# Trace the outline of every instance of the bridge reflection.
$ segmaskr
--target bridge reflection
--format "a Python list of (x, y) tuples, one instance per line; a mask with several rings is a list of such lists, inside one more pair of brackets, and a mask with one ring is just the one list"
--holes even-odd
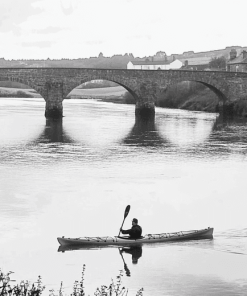
[[(233, 118), (229, 117), (219, 116), (215, 122), (213, 127), (213, 131), (209, 141), (212, 143), (217, 143), (223, 145), (226, 150), (227, 148), (230, 152), (230, 148), (229, 146), (223, 144), (229, 144), (238, 142), (241, 143), (246, 144), (247, 142), (247, 118)], [(247, 152), (246, 149), (242, 149), (238, 152), (243, 151), (241, 152), (245, 154)]]
[[(157, 128), (154, 120), (143, 120), (137, 117), (134, 125), (131, 130), (128, 134), (124, 139), (120, 141), (120, 144), (123, 144), (137, 146), (161, 146), (169, 143), (163, 138), (161, 136)], [(63, 127), (63, 123), (62, 119), (46, 119), (46, 124), (43, 130), (39, 135), (32, 143), (80, 143), (81, 141), (75, 139), (68, 134)]]
[(37, 143), (75, 143), (76, 141), (66, 133), (63, 127), (63, 123), (62, 118), (60, 119), (46, 119), (46, 124), (44, 129), (37, 138), (32, 142)]
[[(247, 118), (232, 119), (219, 116), (213, 120), (199, 120), (186, 125), (185, 124), (184, 120), (177, 118), (160, 121), (156, 124), (154, 120), (143, 120), (138, 117), (136, 118), (135, 123), (127, 135), (123, 139), (118, 142), (121, 145), (125, 145), (152, 148), (152, 147), (168, 149), (170, 148), (175, 149), (187, 149), (200, 150), (203, 146), (207, 151), (212, 145), (217, 144), (213, 152), (217, 152), (217, 147), (221, 150), (224, 145), (224, 149), (228, 149), (226, 144), (238, 142), (247, 143)], [(85, 146), (86, 142), (81, 139), (73, 137), (63, 128), (63, 119), (54, 120), (48, 118), (42, 132), (29, 144), (50, 143), (60, 143), (77, 144)]]
[(154, 119), (146, 120), (141, 119), (140, 117), (136, 117), (135, 123), (133, 127), (127, 136), (123, 139), (122, 143), (124, 144), (136, 146), (162, 146), (168, 142), (163, 138), (161, 136), (156, 126), (155, 121)]

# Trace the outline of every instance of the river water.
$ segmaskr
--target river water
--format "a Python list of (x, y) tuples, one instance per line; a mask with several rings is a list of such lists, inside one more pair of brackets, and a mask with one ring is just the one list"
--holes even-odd
[[(57, 294), (62, 280), (65, 293), (70, 294), (75, 280), (80, 280), (83, 264), (86, 266), (84, 281), (86, 295), (93, 295), (97, 287), (110, 284), (123, 269), (122, 285), (130, 290), (128, 295), (135, 295), (140, 288), (144, 289), (144, 295), (247, 295), (247, 224), (246, 211), (247, 201), (246, 186), (247, 164), (247, 125), (242, 122), (224, 122), (215, 114), (157, 108), (155, 124), (135, 121), (134, 105), (120, 105), (90, 100), (64, 100), (64, 119), (59, 122), (46, 121), (44, 114), (45, 104), (43, 99), (22, 99), (0, 98), (0, 263), (3, 271), (14, 271), (13, 279), (35, 281), (40, 274), (46, 287), (44, 296), (53, 288)], [(138, 218), (144, 234), (196, 229), (214, 227), (214, 239), (144, 246), (139, 251), (137, 264), (132, 262), (132, 254), (125, 252), (120, 255), (118, 248), (108, 248), (59, 252), (57, 236), (69, 237), (117, 235), (122, 221), (125, 208), (129, 203), (132, 209), (125, 221), (124, 228), (130, 227), (132, 218)], [(124, 270), (124, 262), (128, 267), (130, 274)]]

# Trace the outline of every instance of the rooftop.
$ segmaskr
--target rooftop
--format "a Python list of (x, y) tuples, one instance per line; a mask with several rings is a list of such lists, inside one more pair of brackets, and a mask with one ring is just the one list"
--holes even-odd
[(247, 62), (247, 53), (243, 51), (239, 56), (232, 60), (227, 63), (229, 64), (246, 64)]
[(166, 65), (171, 63), (171, 61), (147, 61), (143, 60), (145, 61), (129, 61), (134, 65)]
[(210, 60), (211, 62), (211, 57), (197, 57), (195, 58), (180, 58), (179, 60), (183, 62), (183, 64), (186, 60), (188, 61), (188, 65), (202, 65), (209, 64)]

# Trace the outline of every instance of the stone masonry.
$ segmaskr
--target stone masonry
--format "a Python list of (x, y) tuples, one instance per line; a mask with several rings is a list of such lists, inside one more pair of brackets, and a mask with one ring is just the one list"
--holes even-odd
[(63, 101), (71, 90), (83, 83), (91, 80), (102, 79), (115, 82), (122, 86), (131, 93), (136, 100), (136, 115), (147, 116), (154, 116), (155, 104), (158, 93), (164, 91), (169, 85), (178, 83), (184, 81), (194, 81), (202, 83), (207, 86), (216, 93), (222, 106), (226, 106), (231, 103), (240, 100), (247, 102), (247, 73), (233, 72), (203, 71), (179, 70), (146, 70), (100, 69), (74, 68), (0, 68), (0, 81), (16, 81), (27, 85), (39, 92), (46, 102), (45, 116), (48, 118), (58, 118), (63, 116)]

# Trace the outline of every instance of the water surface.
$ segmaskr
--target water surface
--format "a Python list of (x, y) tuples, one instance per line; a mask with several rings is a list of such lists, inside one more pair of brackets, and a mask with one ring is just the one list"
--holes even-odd
[[(146, 123), (135, 121), (133, 105), (119, 105), (91, 100), (65, 100), (64, 105), (64, 117), (62, 121), (47, 121), (44, 116), (45, 102), (41, 99), (20, 99), (0, 98), (0, 105), (0, 230), (1, 268), (5, 271), (13, 270), (15, 279), (35, 280), (41, 274), (46, 287), (46, 293), (51, 289), (58, 290), (62, 280), (66, 291), (71, 293), (74, 280), (80, 280), (82, 265), (86, 264), (85, 281), (86, 295), (91, 294), (102, 284), (108, 284), (119, 274), (119, 270), (124, 270), (123, 283), (129, 290), (129, 295), (134, 295), (140, 287), (144, 287), (144, 295), (203, 295), (230, 295), (246, 295), (247, 285), (247, 239), (246, 212), (247, 136), (247, 128), (244, 122), (224, 122), (215, 114), (156, 108), (156, 122)], [(130, 227), (132, 218), (138, 218), (145, 234), (204, 228), (210, 226), (215, 228), (214, 240), (208, 240), (143, 246), (137, 265), (132, 263), (132, 255), (127, 253), (120, 254), (118, 248), (58, 252), (57, 236), (88, 236), (117, 235), (123, 218), (124, 209), (130, 203), (131, 209), (123, 227)], [(130, 271), (130, 277), (125, 274), (123, 258)]]

